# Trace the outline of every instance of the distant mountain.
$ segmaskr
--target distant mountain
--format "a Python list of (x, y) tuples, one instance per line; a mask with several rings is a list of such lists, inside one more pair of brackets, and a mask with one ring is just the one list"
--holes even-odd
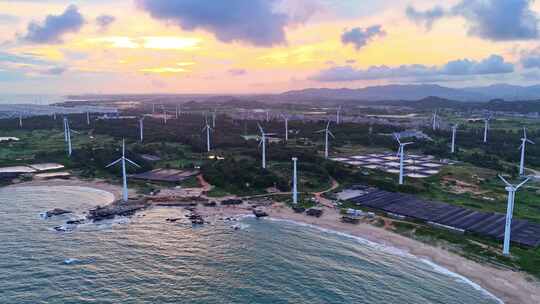
[(486, 101), (494, 99), (517, 100), (525, 100), (540, 99), (540, 85), (526, 87), (503, 84), (499, 84), (483, 87), (472, 87), (459, 89), (433, 85), (421, 84), (423, 85), (397, 85), (375, 86), (358, 89), (353, 89), (343, 88), (339, 89), (313, 88), (282, 93), (278, 97), (293, 101), (309, 101), (332, 100), (362, 100), (366, 101), (389, 100), (397, 100), (414, 101), (430, 97), (436, 97), (458, 101), (467, 101), (471, 102)]

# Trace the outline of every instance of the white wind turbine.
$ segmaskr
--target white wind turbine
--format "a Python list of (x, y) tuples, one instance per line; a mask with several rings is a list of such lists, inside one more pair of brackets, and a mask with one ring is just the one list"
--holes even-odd
[(179, 117), (179, 107), (177, 104), (175, 107), (175, 119), (178, 119)]
[(69, 121), (67, 117), (65, 117), (64, 120), (64, 126), (65, 138), (67, 145), (68, 158), (69, 157), (71, 157), (72, 153), (72, 148), (71, 133), (72, 131), (76, 133), (78, 132), (71, 130), (69, 123)]
[(341, 114), (342, 108), (340, 105), (337, 109), (336, 114), (336, 124), (340, 124), (341, 122)]
[(456, 124), (452, 126), (452, 139), (451, 152), (452, 154), (455, 153), (455, 146), (456, 136), (457, 130), (459, 126), (459, 124)]
[(22, 113), (20, 113), (19, 116), (19, 127), (22, 128), (23, 126), (23, 122)]
[(289, 138), (289, 130), (288, 126), (289, 118), (287, 115), (282, 114), (281, 116), (283, 117), (285, 125), (285, 141), (287, 142)]
[(214, 109), (212, 113), (212, 127), (215, 128), (216, 124), (216, 110)]
[(270, 120), (270, 114), (268, 110), (266, 110), (266, 122), (269, 122)]
[(140, 166), (134, 162), (125, 157), (125, 141), (123, 138), (122, 145), (122, 157), (118, 159), (112, 163), (106, 166), (106, 168), (110, 167), (120, 162), (121, 162), (122, 167), (123, 185), (123, 193), (122, 198), (124, 202), (128, 202), (128, 193), (127, 182), (126, 165), (126, 161), (130, 163), (135, 166), (140, 168)]
[(163, 118), (164, 116), (163, 120), (164, 119), (163, 123), (164, 121), (164, 124), (167, 124), (167, 120), (168, 116), (167, 112), (164, 106), (162, 104)]
[(398, 155), (400, 159), (399, 180), (399, 185), (403, 185), (404, 183), (404, 156), (405, 152), (404, 151), (404, 147), (408, 145), (413, 144), (412, 142), (404, 143), (401, 142), (399, 136), (396, 134), (394, 134), (394, 136), (398, 143), (399, 144)]
[(521, 138), (522, 143), (520, 147), (521, 151), (521, 157), (519, 170), (519, 174), (522, 176), (524, 175), (525, 163), (525, 152), (527, 143), (534, 144), (536, 144), (535, 143), (527, 138), (526, 128), (523, 128), (523, 138)]
[(329, 136), (333, 137), (331, 138), (335, 138), (335, 137), (329, 128), (331, 123), (330, 120), (327, 124), (325, 129), (316, 132), (319, 133), (325, 133), (325, 159), (328, 159), (329, 155)]
[(490, 126), (489, 125), (490, 118), (485, 118), (484, 121), (484, 135), (483, 142), (486, 143), (487, 143), (488, 139), (488, 131)]
[(515, 199), (515, 195), (516, 191), (531, 179), (529, 178), (524, 181), (516, 186), (512, 185), (505, 179), (499, 175), (499, 177), (506, 185), (505, 189), (508, 193), (508, 197), (507, 210), (505, 228), (503, 248), (503, 255), (509, 255), (510, 246), (511, 230), (511, 225), (513, 214), (514, 205)]
[(86, 115), (87, 126), (88, 125), (90, 125), (90, 114), (87, 110)]
[(142, 143), (144, 139), (144, 115), (143, 117), (139, 119), (139, 128), (140, 138), (140, 142)]
[(258, 123), (258, 127), (261, 133), (260, 146), (262, 146), (262, 168), (265, 169), (266, 169), (266, 147), (267, 137), (275, 134), (271, 133), (265, 133), (261, 125), (259, 124)]
[(206, 130), (207, 147), (207, 152), (209, 152), (211, 151), (210, 138), (210, 133), (213, 129), (210, 126), (207, 119), (205, 119), (205, 126), (202, 131), (205, 132)]
[(298, 198), (297, 181), (297, 164), (298, 158), (294, 157), (292, 158), (293, 164), (293, 189), (292, 193), (293, 197), (293, 204), (295, 204), (295, 206), (298, 202)]
[(438, 116), (437, 111), (435, 111), (432, 117), (432, 128), (434, 132), (437, 128), (437, 122)]

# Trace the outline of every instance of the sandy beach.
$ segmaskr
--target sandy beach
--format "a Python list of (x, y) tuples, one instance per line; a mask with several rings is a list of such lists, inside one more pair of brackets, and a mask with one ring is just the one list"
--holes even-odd
[[(341, 222), (338, 210), (325, 207), (323, 216), (317, 218), (295, 213), (290, 209), (279, 203), (275, 203), (271, 206), (262, 208), (274, 219), (293, 221), (347, 234), (365, 239), (372, 242), (395, 248), (415, 256), (434, 263), (466, 278), (488, 291), (506, 303), (511, 304), (540, 304), (540, 282), (536, 279), (527, 274), (480, 264), (440, 248), (417, 241), (369, 224), (363, 223), (354, 225)], [(43, 186), (77, 186), (94, 188), (113, 193), (117, 199), (121, 194), (121, 187), (109, 184), (101, 180), (86, 181), (88, 180), (70, 179), (72, 180), (54, 180), (25, 182), (8, 187)], [(215, 218), (236, 217), (253, 213), (250, 206), (244, 203), (243, 205), (210, 207), (198, 206), (196, 211), (204, 217)]]

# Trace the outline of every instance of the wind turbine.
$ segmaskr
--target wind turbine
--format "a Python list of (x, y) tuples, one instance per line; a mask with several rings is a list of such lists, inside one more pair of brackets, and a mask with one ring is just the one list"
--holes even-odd
[(433, 115), (432, 118), (432, 128), (434, 132), (437, 128), (437, 121), (438, 117), (437, 110), (436, 110)]
[(342, 108), (340, 105), (337, 109), (336, 114), (336, 124), (340, 124), (341, 122), (341, 112)]
[(396, 139), (399, 144), (398, 154), (400, 159), (399, 185), (403, 185), (404, 183), (404, 147), (408, 145), (413, 144), (412, 142), (404, 143), (401, 142), (399, 136), (396, 134), (394, 134), (395, 139)]
[(167, 112), (163, 104), (162, 107), (162, 108), (164, 120), (164, 124), (167, 124)]
[(215, 128), (216, 122), (216, 110), (214, 109), (212, 113), (212, 127)]
[(90, 125), (90, 115), (88, 111), (87, 110), (86, 115), (87, 125)]
[(297, 205), (298, 201), (297, 180), (297, 164), (298, 158), (294, 157), (292, 158), (293, 164), (293, 189), (292, 193), (293, 197), (293, 204)]
[(268, 110), (266, 110), (266, 122), (269, 122), (270, 120), (270, 115)]
[(452, 139), (451, 152), (452, 154), (455, 153), (455, 144), (457, 129), (459, 126), (459, 124), (456, 124), (452, 126)]
[(72, 131), (76, 133), (78, 132), (71, 130), (69, 125), (69, 121), (67, 117), (65, 117), (64, 120), (64, 124), (65, 138), (67, 143), (67, 147), (68, 157), (71, 157), (72, 153), (72, 149), (71, 134)]
[(124, 202), (128, 202), (128, 191), (127, 184), (126, 165), (126, 161), (130, 163), (135, 166), (140, 168), (141, 166), (132, 161), (125, 157), (125, 139), (123, 139), (122, 144), (122, 157), (118, 159), (112, 163), (106, 166), (106, 168), (110, 167), (120, 162), (121, 162), (122, 167), (123, 183), (123, 193), (122, 198)]
[(20, 112), (19, 117), (19, 128), (22, 128), (23, 126), (22, 112), (21, 114)]
[(155, 103), (153, 103), (152, 106), (152, 114), (156, 113), (155, 112)]
[(519, 171), (519, 173), (522, 177), (524, 174), (525, 154), (525, 152), (527, 143), (534, 144), (536, 144), (535, 143), (527, 138), (526, 128), (523, 128), (523, 138), (521, 138), (522, 143), (520, 147), (521, 151), (521, 157)]
[(144, 117), (143, 117), (139, 119), (139, 124), (140, 138), (140, 142), (142, 143), (144, 139)]
[(508, 193), (508, 201), (505, 228), (503, 248), (503, 255), (509, 255), (510, 244), (511, 232), (511, 225), (513, 213), (515, 198), (515, 194), (517, 190), (530, 180), (530, 178), (528, 178), (524, 181), (516, 186), (512, 185), (505, 179), (499, 174), (499, 178), (507, 185), (505, 189)]
[(289, 134), (288, 125), (289, 117), (283, 114), (281, 116), (283, 117), (285, 124), (285, 141), (287, 142), (289, 138)]
[(335, 137), (329, 128), (331, 122), (329, 121), (325, 129), (316, 132), (319, 133), (325, 133), (325, 159), (328, 159), (329, 155), (329, 136), (333, 137), (331, 138), (335, 138)]
[(261, 133), (261, 136), (260, 145), (262, 145), (262, 168), (265, 169), (266, 169), (266, 134), (260, 124), (258, 124), (258, 127)]
[(485, 118), (484, 121), (484, 137), (483, 142), (486, 143), (487, 143), (488, 139), (488, 134), (489, 124), (490, 118)]
[(207, 144), (207, 152), (209, 152), (211, 151), (210, 140), (210, 133), (213, 129), (210, 126), (207, 119), (205, 119), (205, 126), (202, 131), (205, 132), (206, 130)]
[(53, 112), (53, 120), (56, 120), (56, 112)]
[(180, 106), (176, 105), (175, 110), (175, 118), (178, 119), (179, 117), (179, 107)]

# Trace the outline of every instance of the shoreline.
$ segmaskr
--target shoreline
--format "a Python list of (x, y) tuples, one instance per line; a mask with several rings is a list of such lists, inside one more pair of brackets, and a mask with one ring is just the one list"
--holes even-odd
[[(440, 270), (449, 271), (448, 275), (467, 281), (473, 287), (477, 286), (485, 293), (495, 297), (507, 304), (535, 304), (540, 303), (540, 282), (526, 273), (497, 268), (490, 265), (480, 264), (439, 247), (433, 246), (366, 223), (361, 223), (354, 225), (341, 222), (341, 217), (338, 210), (324, 207), (324, 213), (320, 218), (310, 217), (304, 214), (297, 214), (291, 209), (280, 203), (275, 203), (271, 206), (262, 208), (267, 212), (271, 220), (281, 220), (303, 225), (309, 225), (315, 228), (364, 240), (377, 245), (399, 250), (428, 264), (436, 271)], [(69, 180), (52, 180), (27, 182), (6, 186), (10, 187), (43, 186), (75, 186), (93, 188), (111, 193), (118, 200), (121, 195), (121, 187), (109, 184), (102, 180), (91, 180), (71, 179)], [(197, 210), (203, 217), (236, 217), (253, 214), (246, 203), (242, 205), (209, 207), (198, 205)]]
[(387, 230), (364, 223), (354, 225), (343, 223), (339, 220), (340, 216), (336, 210), (325, 208), (324, 214), (319, 218), (309, 217), (295, 212), (287, 208), (270, 208), (269, 213), (271, 218), (309, 225), (339, 233), (343, 233), (351, 236), (360, 238), (376, 244), (400, 250), (419, 259), (443, 268), (475, 284), (507, 304), (533, 304), (540, 303), (540, 282), (525, 273), (496, 268), (489, 265), (483, 265), (438, 247), (432, 246)]

